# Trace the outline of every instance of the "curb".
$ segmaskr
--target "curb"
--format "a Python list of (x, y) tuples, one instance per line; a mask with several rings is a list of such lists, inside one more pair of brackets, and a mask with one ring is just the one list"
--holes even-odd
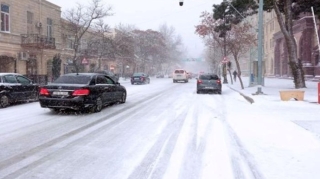
[(231, 90), (235, 91), (245, 98), (250, 104), (254, 103), (254, 102), (253, 98), (250, 97), (245, 95), (239, 91), (233, 88), (228, 85), (228, 86)]

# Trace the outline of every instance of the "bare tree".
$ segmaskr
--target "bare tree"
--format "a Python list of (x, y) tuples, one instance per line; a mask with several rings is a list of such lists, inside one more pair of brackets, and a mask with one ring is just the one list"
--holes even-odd
[[(241, 70), (240, 66), (239, 61), (240, 56), (246, 53), (251, 46), (256, 43), (256, 36), (254, 32), (252, 32), (252, 27), (249, 23), (245, 23), (237, 25), (233, 25), (231, 29), (226, 32), (226, 41), (222, 40), (219, 35), (214, 29), (219, 25), (219, 20), (214, 20), (211, 14), (207, 12), (203, 12), (201, 16), (202, 19), (201, 24), (196, 26), (196, 33), (203, 37), (205, 41), (206, 46), (210, 47), (214, 47), (221, 46), (219, 47), (226, 46), (227, 54), (232, 54), (235, 60), (238, 73), (238, 77), (243, 90), (243, 83), (241, 77)], [(230, 70), (230, 66), (228, 69), (230, 77), (232, 82), (232, 77)], [(223, 72), (224, 77), (226, 77), (226, 71)]]
[(100, 23), (100, 20), (112, 15), (111, 11), (111, 7), (104, 7), (102, 0), (91, 0), (90, 4), (87, 6), (81, 5), (83, 4), (78, 3), (75, 8), (66, 11), (63, 15), (63, 17), (65, 21), (62, 25), (62, 30), (66, 31), (69, 34), (74, 37), (73, 39), (72, 48), (74, 51), (73, 58), (73, 62), (75, 69), (76, 72), (79, 72), (79, 65), (81, 62), (79, 59), (82, 54), (80, 52), (80, 48), (81, 42), (85, 35), (96, 23)]
[[(171, 64), (176, 63), (181, 59), (183, 48), (183, 46), (181, 36), (177, 35), (175, 29), (173, 26), (169, 27), (168, 28), (167, 24), (163, 24), (159, 26), (159, 31), (162, 35), (165, 41), (166, 49), (166, 59), (163, 60), (163, 64), (164, 63), (170, 64), (168, 65), (171, 66)], [(168, 70), (169, 69), (166, 69), (166, 74)]]
[(110, 31), (112, 31), (111, 30), (108, 25), (104, 23), (102, 19), (101, 18), (98, 24), (97, 22), (93, 28), (92, 37), (88, 42), (88, 47), (87, 49), (90, 56), (98, 58), (98, 65), (95, 70), (101, 70), (102, 62), (102, 61), (115, 60), (115, 53), (116, 49), (114, 41)]
[(242, 55), (246, 54), (252, 45), (256, 44), (257, 40), (256, 38), (256, 34), (252, 31), (252, 26), (248, 23), (242, 23), (244, 24), (233, 25), (232, 29), (228, 32), (227, 45), (230, 52), (233, 56), (236, 63), (237, 71), (238, 71), (237, 75), (239, 79), (241, 86), (242, 89), (244, 89), (243, 83), (241, 77), (241, 70), (239, 60), (241, 56)]
[[(197, 34), (204, 39), (205, 43), (205, 45), (209, 47), (218, 49), (220, 50), (220, 54), (224, 54), (224, 48), (223, 48), (226, 44), (224, 40), (220, 37), (218, 32), (216, 32), (216, 28), (221, 22), (221, 20), (215, 20), (210, 13), (206, 12), (202, 12), (200, 16), (201, 19), (200, 24), (195, 26), (196, 30), (195, 33)], [(226, 69), (227, 64), (223, 62), (223, 70), (222, 75), (224, 79), (225, 82), (227, 78), (227, 67)], [(226, 55), (227, 57), (229, 53), (230, 55), (230, 52), (227, 46), (226, 47)], [(214, 64), (219, 64), (223, 59), (215, 59), (219, 62)], [(226, 36), (227, 40), (228, 36)], [(230, 71), (229, 74), (231, 76)]]

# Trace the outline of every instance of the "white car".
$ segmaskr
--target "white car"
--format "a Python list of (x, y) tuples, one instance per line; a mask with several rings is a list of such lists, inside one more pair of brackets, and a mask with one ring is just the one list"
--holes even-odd
[(175, 83), (179, 81), (184, 81), (186, 84), (188, 81), (188, 74), (186, 70), (182, 69), (176, 69), (173, 73), (173, 83)]

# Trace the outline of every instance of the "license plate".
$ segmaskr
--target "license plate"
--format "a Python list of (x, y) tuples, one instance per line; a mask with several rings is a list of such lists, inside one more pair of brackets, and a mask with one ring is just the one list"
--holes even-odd
[(204, 87), (207, 89), (215, 89), (212, 87)]
[(62, 96), (68, 95), (68, 92), (59, 91), (55, 91), (54, 90), (53, 95), (57, 95)]
[(141, 78), (135, 78), (135, 80), (139, 80)]

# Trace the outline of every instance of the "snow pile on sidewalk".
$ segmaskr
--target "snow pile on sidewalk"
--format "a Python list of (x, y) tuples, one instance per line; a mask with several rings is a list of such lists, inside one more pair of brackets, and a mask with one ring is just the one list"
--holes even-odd
[(251, 95), (257, 91), (257, 87), (248, 87), (248, 79), (244, 78), (245, 89), (242, 90), (238, 81), (236, 83), (224, 85), (224, 88), (232, 87), (242, 93), (251, 97), (255, 102), (252, 104), (248, 103), (241, 108), (236, 103), (229, 108), (227, 112), (227, 121), (239, 140), (238, 145), (242, 158), (246, 160), (248, 166), (258, 165), (256, 173), (263, 171), (262, 176), (267, 179), (318, 179), (320, 175), (320, 104), (317, 104), (317, 82), (307, 82), (307, 88), (301, 89), (305, 91), (304, 101), (297, 101), (293, 100), (287, 101), (281, 101), (279, 93), (279, 90), (283, 90), (294, 89), (293, 80), (283, 79), (265, 78), (265, 85), (262, 89), (264, 95)]

